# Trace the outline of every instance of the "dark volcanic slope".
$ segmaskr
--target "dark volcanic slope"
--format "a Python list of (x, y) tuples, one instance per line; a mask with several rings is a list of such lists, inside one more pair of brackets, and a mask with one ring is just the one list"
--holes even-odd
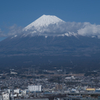
[(49, 37), (45, 38), (44, 36), (37, 36), (33, 37), (27, 37), (19, 38), (21, 37), (13, 38), (8, 38), (0, 43), (0, 55), (3, 56), (7, 55), (9, 56), (28, 55), (63, 55), (70, 56), (68, 55), (73, 56), (90, 56), (94, 54), (99, 53), (100, 47), (100, 39), (95, 38), (83, 37), (77, 37), (79, 38), (73, 37), (66, 37), (68, 36), (61, 37), (63, 36), (55, 37)]
[(70, 37), (64, 36), (54, 37), (50, 36), (46, 38), (43, 36), (35, 36), (33, 37), (24, 37), (8, 38), (1, 42), (0, 43), (0, 61), (1, 67), (4, 66), (25, 66), (30, 66), (35, 65), (48, 68), (53, 66), (57, 66), (59, 67), (63, 66), (68, 67), (73, 67), (73, 70), (79, 70), (79, 68), (87, 70), (87, 68), (90, 69), (92, 68), (93, 69), (97, 68), (98, 69), (100, 65), (99, 61), (100, 59), (100, 39), (95, 38), (83, 37), (77, 37), (77, 38), (72, 36)]

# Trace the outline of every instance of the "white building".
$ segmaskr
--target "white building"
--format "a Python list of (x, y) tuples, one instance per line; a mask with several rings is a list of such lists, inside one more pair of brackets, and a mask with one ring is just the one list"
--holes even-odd
[(36, 91), (41, 92), (41, 85), (30, 85), (29, 84), (28, 89), (30, 92)]
[(19, 94), (20, 93), (20, 89), (16, 89), (15, 88), (14, 93), (18, 93)]
[(24, 96), (25, 94), (26, 96), (27, 90), (21, 90), (21, 94)]
[(3, 93), (2, 96), (3, 100), (9, 100), (9, 93)]
[(16, 75), (18, 73), (16, 72), (12, 72), (11, 70), (10, 74), (12, 74)]
[(69, 76), (71, 77), (65, 77), (66, 80), (75, 79), (75, 77), (73, 76)]
[(7, 91), (10, 95), (10, 89), (9, 89)]

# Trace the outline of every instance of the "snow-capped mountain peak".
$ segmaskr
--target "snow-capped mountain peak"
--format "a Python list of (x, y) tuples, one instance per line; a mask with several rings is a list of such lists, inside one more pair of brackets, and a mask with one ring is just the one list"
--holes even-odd
[(42, 27), (47, 27), (52, 24), (58, 24), (59, 22), (64, 23), (66, 23), (64, 21), (59, 18), (55, 16), (49, 15), (42, 15), (42, 16), (27, 26), (22, 30), (26, 31), (29, 30), (33, 30), (33, 28), (38, 29), (40, 29), (40, 27), (44, 28)]

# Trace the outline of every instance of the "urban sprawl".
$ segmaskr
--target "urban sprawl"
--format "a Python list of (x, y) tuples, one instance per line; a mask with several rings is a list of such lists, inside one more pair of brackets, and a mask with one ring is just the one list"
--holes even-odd
[(33, 68), (24, 68), (23, 70), (19, 71), (20, 70), (11, 69), (7, 72), (2, 71), (0, 75), (0, 100), (100, 100), (100, 73), (99, 71), (95, 71), (84, 73), (67, 73), (66, 70), (59, 69), (55, 70), (37, 70)]

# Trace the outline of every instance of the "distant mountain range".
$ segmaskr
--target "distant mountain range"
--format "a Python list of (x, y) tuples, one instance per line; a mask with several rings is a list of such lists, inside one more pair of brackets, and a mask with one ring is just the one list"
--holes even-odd
[[(45, 15), (43, 15), (38, 19), (27, 26), (23, 29), (21, 34), (17, 35), (17, 34), (13, 36), (9, 37), (4, 40), (0, 42), (0, 59), (1, 67), (4, 66), (30, 66), (34, 65), (41, 66), (60, 66), (58, 67), (64, 66), (73, 67), (74, 69), (79, 68), (86, 68), (84, 69), (90, 68), (94, 69), (96, 68), (94, 67), (99, 68), (100, 64), (99, 60), (100, 58), (100, 39), (97, 39), (99, 38), (95, 36), (93, 37), (89, 37), (83, 36), (76, 34), (68, 32), (68, 30), (73, 30), (67, 27), (68, 24), (64, 21), (55, 16)], [(72, 26), (75, 33), (77, 26)], [(81, 28), (81, 23), (80, 26)]]

